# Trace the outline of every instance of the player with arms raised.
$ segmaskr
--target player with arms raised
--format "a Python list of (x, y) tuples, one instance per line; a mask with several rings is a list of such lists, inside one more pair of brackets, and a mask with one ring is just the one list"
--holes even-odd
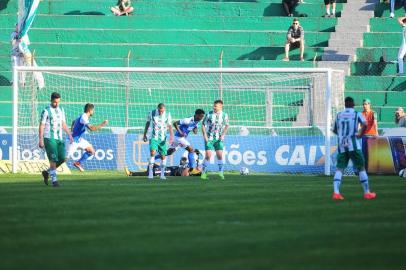
[(159, 103), (157, 108), (150, 112), (147, 118), (143, 138), (144, 142), (148, 141), (147, 136), (147, 131), (151, 125), (152, 133), (151, 138), (149, 142), (150, 152), (150, 157), (148, 173), (148, 178), (153, 180), (153, 168), (155, 161), (155, 156), (158, 151), (161, 157), (161, 167), (160, 165), (161, 172), (160, 179), (164, 180), (166, 179), (165, 175), (166, 161), (167, 152), (166, 135), (168, 128), (170, 133), (169, 144), (173, 144), (173, 134), (171, 114), (167, 112), (163, 103)]
[(90, 103), (87, 103), (84, 108), (84, 113), (76, 119), (74, 121), (71, 128), (72, 130), (72, 136), (74, 141), (69, 147), (67, 156), (71, 158), (74, 152), (79, 149), (84, 151), (81, 158), (77, 161), (72, 164), (82, 172), (84, 171), (82, 164), (90, 157), (96, 153), (92, 145), (86, 140), (82, 137), (87, 128), (91, 131), (95, 131), (107, 125), (109, 120), (105, 120), (100, 124), (95, 126), (91, 124), (89, 119), (93, 116), (94, 112), (94, 105)]
[(65, 143), (62, 131), (65, 131), (68, 136), (71, 144), (73, 141), (70, 131), (66, 124), (66, 118), (64, 109), (60, 106), (59, 106), (61, 98), (60, 93), (53, 92), (51, 95), (51, 103), (42, 112), (39, 127), (39, 148), (45, 148), (50, 165), (49, 169), (46, 171), (42, 171), (45, 185), (48, 185), (49, 176), (51, 176), (52, 184), (55, 187), (59, 187), (59, 182), (58, 184), (56, 169), (65, 162), (66, 158)]
[(203, 171), (201, 177), (203, 180), (208, 179), (207, 172), (207, 167), (213, 151), (215, 149), (218, 162), (219, 174), (220, 178), (224, 181), (223, 160), (223, 144), (225, 136), (229, 127), (229, 119), (228, 114), (222, 111), (223, 105), (223, 100), (217, 100), (214, 102), (213, 111), (209, 112), (203, 120), (202, 129), (205, 145), (205, 159), (203, 165)]
[[(334, 187), (333, 200), (343, 200), (344, 198), (340, 193), (339, 187), (340, 188), (343, 171), (348, 165), (349, 160), (351, 159), (355, 167), (359, 172), (359, 178), (364, 191), (364, 199), (374, 199), (377, 195), (369, 190), (368, 176), (366, 170), (365, 171), (364, 158), (361, 149), (361, 138), (364, 134), (366, 130), (366, 122), (361, 113), (354, 110), (354, 101), (352, 97), (345, 97), (345, 109), (337, 114), (333, 132), (338, 136), (338, 142), (337, 169), (334, 178)], [(359, 126), (361, 126), (360, 132), (359, 130)]]

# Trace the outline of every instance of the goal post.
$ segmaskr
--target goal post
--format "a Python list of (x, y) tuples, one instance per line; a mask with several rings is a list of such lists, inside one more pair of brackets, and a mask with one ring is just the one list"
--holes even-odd
[[(83, 112), (83, 108), (86, 103), (95, 103), (95, 114), (91, 119), (91, 123), (98, 124), (105, 119), (109, 119), (110, 125), (97, 132), (86, 134), (86, 139), (96, 147), (96, 155), (86, 162), (89, 170), (116, 170), (129, 167), (135, 170), (144, 169), (148, 156), (148, 147), (141, 139), (147, 114), (159, 103), (165, 103), (174, 120), (192, 116), (196, 109), (201, 108), (207, 112), (212, 109), (213, 101), (222, 97), (224, 104), (224, 111), (228, 113), (230, 118), (230, 131), (225, 140), (225, 169), (234, 171), (244, 166), (254, 172), (277, 173), (308, 173), (329, 175), (332, 167), (331, 160), (331, 136), (332, 114), (343, 108), (343, 72), (324, 68), (158, 68), (84, 67), (19, 67), (14, 68), (13, 82), (18, 82), (19, 76), (25, 75), (27, 82), (23, 85), (15, 83), (13, 87), (12, 171), (17, 173), (19, 160), (46, 159), (45, 153), (38, 148), (38, 129), (40, 112), (49, 102), (49, 98), (52, 92), (61, 92), (61, 106), (65, 109), (68, 125)], [(203, 139), (199, 129), (199, 133), (188, 138), (198, 149), (204, 151)], [(42, 72), (45, 80), (45, 88), (38, 89), (33, 76), (33, 72)], [(176, 165), (184, 150), (180, 149), (169, 161)], [(71, 156), (68, 165), (80, 155), (80, 150), (75, 156)]]

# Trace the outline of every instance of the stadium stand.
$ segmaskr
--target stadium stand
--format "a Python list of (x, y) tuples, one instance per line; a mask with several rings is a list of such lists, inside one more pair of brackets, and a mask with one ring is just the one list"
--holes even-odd
[[(305, 61), (300, 63), (298, 48), (290, 52), (291, 62), (283, 62), (286, 31), (292, 21), (292, 17), (286, 17), (280, 0), (236, 0), (232, 1), (198, 0), (141, 0), (132, 2), (135, 9), (134, 16), (124, 17), (114, 17), (109, 10), (112, 0), (74, 0), (70, 1), (56, 0), (45, 0), (40, 3), (39, 11), (30, 33), (31, 50), (35, 50), (35, 58), (39, 65), (88, 66), (132, 66), (218, 67), (220, 55), (223, 55), (222, 63), (223, 67), (314, 67), (321, 57), (337, 22), (337, 18), (322, 18), (325, 12), (324, 3), (318, 0), (308, 0), (296, 8), (294, 16), (307, 15), (299, 19), (306, 33)], [(17, 1), (10, 1), (2, 6), (0, 12), (0, 26), (5, 34), (0, 36), (0, 97), (2, 109), (0, 113), (0, 126), (11, 126), (11, 80), (9, 34), (12, 30), (16, 21)], [(344, 0), (338, 1), (336, 15), (340, 16)], [(298, 109), (280, 108), (294, 113)], [(355, 81), (352, 85), (356, 87)]]
[[(406, 96), (405, 92), (406, 86), (406, 77), (403, 76), (397, 77), (397, 55), (399, 47), (401, 43), (401, 28), (395, 19), (389, 19), (389, 4), (380, 3), (375, 6), (375, 18), (370, 19), (370, 32), (364, 33), (363, 40), (363, 47), (357, 49), (356, 57), (356, 61), (351, 64), (351, 76), (346, 76), (346, 94), (353, 96), (357, 104), (362, 105), (362, 99), (366, 97), (370, 98), (377, 113), (379, 118), (378, 120), (380, 127), (394, 127), (394, 112), (397, 107), (406, 105)], [(395, 17), (404, 16), (404, 12), (403, 8), (399, 6), (395, 13)], [(361, 105), (357, 108), (361, 109)]]

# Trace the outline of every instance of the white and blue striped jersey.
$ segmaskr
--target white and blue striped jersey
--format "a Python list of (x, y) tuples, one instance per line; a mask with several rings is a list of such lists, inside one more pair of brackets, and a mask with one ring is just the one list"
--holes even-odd
[[(179, 120), (179, 125), (178, 127), (185, 135), (186, 138), (190, 132), (191, 131), (198, 127), (198, 123), (200, 122), (195, 122), (194, 117), (193, 115), (192, 117), (190, 117)], [(176, 137), (181, 137), (178, 131), (176, 131), (175, 134)]]
[(334, 128), (334, 133), (336, 133), (338, 137), (338, 149), (339, 153), (347, 152), (352, 151), (361, 150), (361, 140), (356, 137), (359, 129), (359, 124), (366, 125), (365, 119), (361, 113), (356, 111), (352, 108), (346, 108), (346, 109), (338, 113), (337, 114), (335, 123)]
[(89, 123), (90, 124), (88, 115), (85, 113), (84, 113), (76, 119), (73, 126), (72, 131), (72, 136), (74, 139), (74, 141), (78, 141), (82, 136), (85, 132), (88, 127)]

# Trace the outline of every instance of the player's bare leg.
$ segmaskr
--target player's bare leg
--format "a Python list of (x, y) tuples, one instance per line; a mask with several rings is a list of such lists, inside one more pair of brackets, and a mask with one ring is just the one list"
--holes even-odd
[(95, 154), (95, 150), (94, 150), (93, 146), (90, 146), (83, 150), (85, 150), (85, 151), (80, 159), (73, 164), (79, 171), (83, 172), (84, 170), (82, 163), (88, 159), (90, 157)]
[(216, 153), (217, 158), (218, 162), (219, 172), (219, 177), (222, 179), (220, 180), (224, 180), (224, 176), (223, 163), (223, 151), (221, 150), (217, 150)]

